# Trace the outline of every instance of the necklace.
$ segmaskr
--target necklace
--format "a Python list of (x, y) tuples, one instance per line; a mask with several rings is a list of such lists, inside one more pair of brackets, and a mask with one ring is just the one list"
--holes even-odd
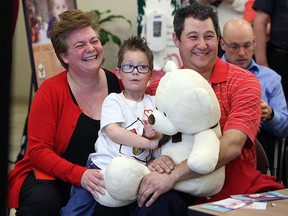
[[(69, 74), (75, 86), (77, 94), (78, 94), (83, 103), (86, 103), (84, 99), (81, 95), (79, 90), (78, 85), (75, 79), (70, 72)], [(90, 109), (94, 108), (93, 107), (94, 102), (95, 103), (97, 96), (96, 98), (96, 93), (95, 93), (91, 96), (93, 96), (93, 98), (91, 102), (87, 102), (89, 103), (85, 105)]]

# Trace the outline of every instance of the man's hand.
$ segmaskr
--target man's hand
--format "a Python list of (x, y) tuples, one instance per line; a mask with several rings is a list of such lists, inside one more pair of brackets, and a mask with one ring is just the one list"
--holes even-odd
[(147, 166), (151, 172), (153, 172), (155, 171), (159, 173), (167, 173), (167, 174), (171, 173), (175, 166), (175, 164), (173, 160), (169, 157), (165, 155), (163, 155), (149, 162)]
[(137, 199), (139, 207), (142, 207), (147, 199), (146, 207), (148, 207), (153, 204), (156, 199), (162, 194), (172, 189), (175, 183), (176, 183), (176, 179), (174, 175), (172, 173), (170, 174), (165, 173), (161, 174), (157, 172), (152, 172), (143, 178), (139, 187), (138, 193), (138, 197)]
[(265, 121), (269, 120), (273, 117), (273, 113), (272, 109), (268, 104), (268, 103), (263, 100), (262, 100), (261, 104), (262, 112), (261, 117), (261, 121)]

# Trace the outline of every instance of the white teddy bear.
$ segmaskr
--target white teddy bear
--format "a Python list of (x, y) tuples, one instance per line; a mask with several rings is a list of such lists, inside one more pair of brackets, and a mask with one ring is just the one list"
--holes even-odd
[[(172, 62), (168, 62), (166, 69), (167, 73), (161, 79), (158, 87), (156, 93), (155, 101), (157, 109), (149, 117), (149, 122), (155, 130), (171, 137), (169, 141), (153, 153), (154, 157), (162, 155), (167, 155), (173, 159), (176, 164), (186, 160), (190, 169), (203, 175), (200, 177), (179, 182), (174, 187), (174, 189), (199, 197), (208, 197), (216, 194), (222, 189), (225, 178), (225, 167), (215, 170), (218, 160), (220, 145), (219, 137), (221, 136), (219, 121), (220, 119), (220, 107), (214, 91), (207, 81), (198, 73), (189, 69), (178, 69), (176, 65)], [(137, 199), (137, 194), (139, 185), (143, 177), (151, 172), (148, 168), (133, 159), (124, 157), (116, 157), (110, 163), (103, 172), (107, 192), (97, 200), (100, 204), (112, 207), (127, 205)]]
[(220, 142), (218, 138), (221, 134), (219, 121), (221, 116), (219, 103), (215, 94), (209, 83), (198, 73), (190, 69), (179, 69), (170, 60), (169, 65), (168, 73), (162, 78), (157, 89), (155, 101), (157, 109), (149, 117), (149, 122), (155, 130), (164, 134), (172, 136), (172, 139), (159, 150), (157, 155), (157, 151), (154, 151), (154, 156), (165, 155), (170, 156), (176, 164), (181, 162), (187, 159), (187, 163), (191, 170), (204, 175), (201, 177), (180, 182), (175, 185), (174, 189), (191, 194), (191, 195), (201, 197), (208, 197), (217, 193), (222, 189), (225, 178), (225, 167), (215, 170), (215, 166), (217, 165), (220, 148)]

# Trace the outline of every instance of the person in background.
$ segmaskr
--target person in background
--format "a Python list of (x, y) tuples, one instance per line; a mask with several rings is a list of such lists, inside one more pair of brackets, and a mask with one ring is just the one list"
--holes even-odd
[[(274, 161), (275, 149), (275, 142), (288, 136), (288, 115), (287, 106), (281, 82), (281, 76), (273, 70), (267, 67), (259, 65), (252, 59), (255, 45), (255, 38), (253, 35), (253, 29), (248, 21), (241, 19), (232, 19), (224, 25), (223, 37), (220, 41), (222, 48), (225, 52), (222, 58), (222, 60), (226, 61), (248, 70), (258, 78), (262, 87), (262, 103), (261, 105), (262, 109), (261, 122), (257, 138), (261, 143), (266, 151), (267, 156), (270, 163), (270, 167), (275, 167)], [(276, 176), (276, 173), (272, 174)]]
[(55, 22), (59, 21), (59, 14), (60, 14), (67, 10), (68, 8), (67, 0), (49, 0), (52, 13), (52, 16), (48, 23), (47, 33), (47, 37), (50, 38), (50, 34), (52, 26)]
[[(218, 42), (220, 35), (217, 13), (213, 11), (211, 7), (196, 3), (193, 3), (176, 11), (173, 23), (174, 27), (173, 40), (175, 44), (179, 49), (180, 54), (183, 64), (183, 68), (189, 68), (194, 70), (201, 74), (211, 85), (216, 94), (221, 108), (221, 115), (220, 124), (223, 136), (220, 139), (220, 153), (217, 168), (226, 165), (226, 180), (223, 189), (216, 195), (211, 197), (210, 201), (218, 200), (229, 197), (232, 194), (256, 192), (262, 190), (281, 189), (285, 186), (276, 183), (274, 178), (270, 176), (260, 174), (256, 169), (256, 151), (254, 143), (256, 139), (258, 129), (260, 124), (261, 112), (261, 88), (259, 80), (250, 72), (232, 64), (225, 62), (218, 58)], [(176, 201), (176, 197), (180, 198), (185, 206), (208, 201), (206, 198), (194, 198), (186, 194), (171, 191), (176, 182), (186, 179), (197, 177), (200, 175), (191, 171), (185, 161), (170, 168), (171, 159), (166, 156), (161, 156), (152, 161), (148, 166), (150, 170), (154, 169), (156, 171), (149, 174), (144, 177), (139, 188), (138, 197), (139, 212), (144, 209), (148, 210), (152, 216), (158, 209), (166, 209), (170, 210), (177, 205), (174, 203), (170, 204), (172, 198)], [(162, 174), (158, 172), (165, 170)], [(166, 172), (170, 169), (171, 173)], [(171, 197), (170, 201), (167, 197)]]
[(253, 8), (252, 8), (255, 1), (256, 0), (247, 0), (247, 1), (244, 6), (243, 17), (243, 19), (247, 20), (247, 21), (253, 25), (254, 19), (256, 12)]
[[(247, 0), (247, 2), (245, 4), (245, 8), (243, 14), (243, 19), (247, 20), (251, 25), (252, 27), (254, 24), (254, 19), (256, 12), (253, 8), (253, 3), (254, 5), (255, 0)], [(266, 27), (266, 40), (269, 40), (270, 34), (270, 21), (269, 19)]]
[(268, 131), (275, 136), (282, 138), (288, 136), (288, 115), (287, 106), (281, 82), (281, 76), (271, 69), (267, 67), (256, 64), (252, 57), (254, 52), (255, 42), (255, 38), (253, 34), (253, 30), (249, 22), (241, 18), (237, 19), (232, 19), (225, 24), (223, 33), (223, 37), (220, 42), (222, 48), (225, 52), (221, 60), (223, 60), (248, 70), (258, 78), (261, 84), (262, 90), (262, 101), (261, 105), (262, 109), (261, 122), (261, 130), (265, 130)]
[(27, 19), (29, 27), (30, 36), (31, 40), (32, 43), (36, 43), (40, 41), (41, 39), (40, 28), (41, 30), (41, 23), (38, 16), (37, 16), (36, 12), (36, 8), (34, 2), (26, 2), (25, 7), (26, 7), (27, 15)]
[[(287, 71), (288, 65), (288, 31), (287, 27), (288, 19), (288, 0), (254, 0), (253, 8), (256, 12), (254, 19), (254, 23), (253, 27), (256, 40), (255, 52), (255, 56), (257, 64), (269, 67), (274, 70), (281, 75), (282, 79), (282, 84), (286, 100), (288, 100), (288, 75)], [(267, 42), (266, 32), (267, 26), (270, 22), (270, 34)]]
[[(152, 150), (158, 148), (158, 142), (162, 135), (158, 133), (148, 124), (147, 119), (151, 111), (155, 109), (154, 96), (145, 94), (146, 87), (152, 75), (153, 65), (153, 54), (148, 45), (145, 38), (138, 36), (133, 36), (125, 40), (118, 53), (118, 65), (116, 72), (121, 80), (125, 90), (118, 94), (113, 92), (104, 100), (102, 108), (100, 133), (95, 145), (95, 152), (90, 154), (87, 162), (88, 168), (100, 169), (104, 169), (113, 158), (119, 156), (125, 156), (136, 160), (145, 165), (151, 158)], [(61, 215), (66, 216), (71, 216), (75, 215), (88, 216), (92, 214), (96, 204), (95, 198), (85, 188), (72, 186), (71, 193), (72, 195), (66, 207), (62, 208)], [(117, 215), (121, 214), (119, 210)], [(128, 215), (128, 212), (123, 215)]]
[(85, 167), (88, 155), (93, 151), (100, 127), (100, 118), (103, 100), (112, 92), (120, 93), (119, 81), (113, 73), (101, 68), (104, 56), (103, 49), (100, 40), (98, 18), (92, 13), (77, 10), (69, 10), (59, 15), (60, 20), (54, 24), (51, 33), (51, 39), (54, 49), (59, 60), (66, 70), (44, 81), (35, 94), (29, 115), (28, 126), (28, 146), (24, 158), (15, 164), (14, 169), (10, 171), (8, 179), (9, 184), (8, 191), (8, 208), (16, 208), (16, 214), (23, 216), (55, 216), (59, 215), (61, 207), (65, 206), (69, 198), (71, 185), (82, 186), (96, 197), (98, 193), (104, 193), (103, 175), (96, 169), (89, 169)]

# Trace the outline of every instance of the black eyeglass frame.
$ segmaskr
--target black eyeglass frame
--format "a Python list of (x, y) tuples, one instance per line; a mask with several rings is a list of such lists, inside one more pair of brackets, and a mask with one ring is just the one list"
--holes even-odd
[[(120, 69), (125, 73), (132, 73), (135, 69), (136, 68), (138, 72), (138, 73), (142, 74), (146, 74), (150, 72), (151, 70), (151, 69), (149, 65), (138, 65), (134, 66), (136, 65), (126, 64), (122, 64), (124, 65), (120, 65), (119, 68)], [(127, 68), (125, 69), (124, 67), (132, 67), (128, 70)], [(143, 69), (145, 69), (145, 71), (141, 71), (141, 67)], [(140, 67), (140, 72), (139, 70)]]

